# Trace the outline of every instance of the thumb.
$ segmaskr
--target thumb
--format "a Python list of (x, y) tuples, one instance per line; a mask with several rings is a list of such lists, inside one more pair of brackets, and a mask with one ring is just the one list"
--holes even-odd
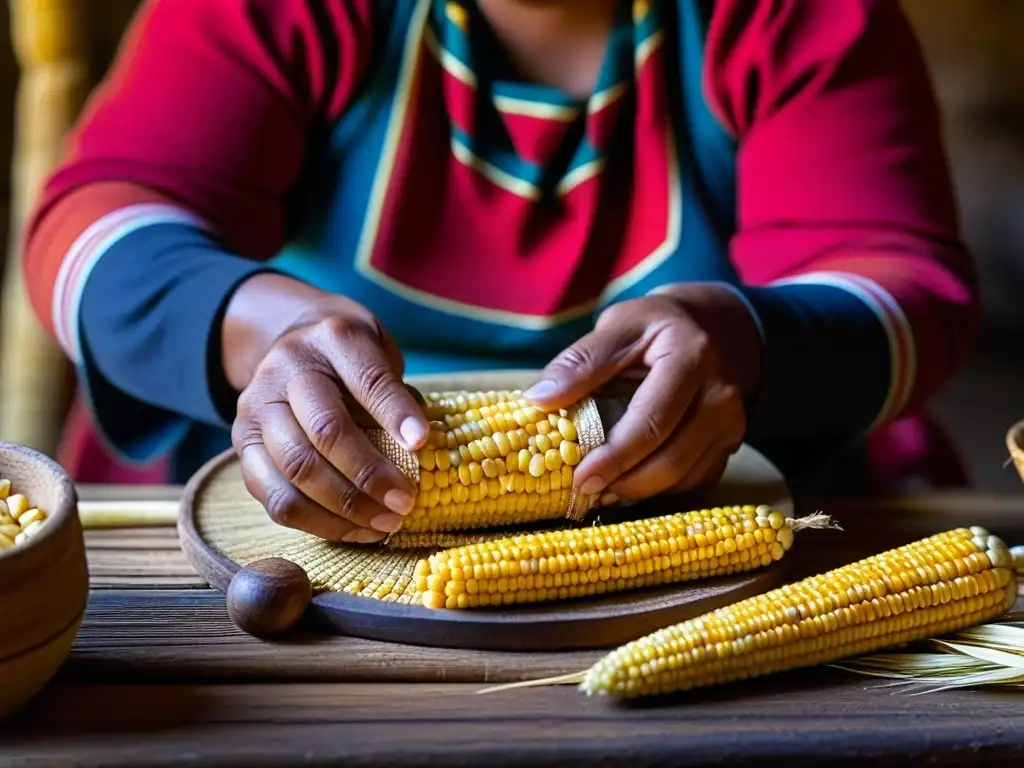
[(567, 407), (592, 393), (628, 369), (641, 362), (644, 354), (643, 335), (630, 327), (606, 327), (595, 329), (564, 350), (545, 367), (538, 382), (524, 392), (524, 396), (535, 405), (549, 411)]

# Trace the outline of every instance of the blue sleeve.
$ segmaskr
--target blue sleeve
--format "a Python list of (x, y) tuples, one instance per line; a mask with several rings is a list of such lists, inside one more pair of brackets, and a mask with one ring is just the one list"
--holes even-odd
[(748, 442), (765, 452), (790, 471), (814, 463), (865, 435), (883, 414), (890, 397), (893, 367), (886, 322), (870, 301), (845, 288), (821, 284), (792, 284), (763, 287), (738, 287), (760, 326), (762, 343), (761, 366), (757, 389), (748, 405)]
[(92, 268), (82, 290), (78, 318), (82, 357), (80, 374), (100, 431), (113, 449), (129, 462), (148, 461), (176, 447), (195, 422), (228, 429), (233, 419), (237, 395), (227, 383), (221, 367), (220, 323), (229, 297), (240, 283), (256, 273), (269, 271), (265, 265), (227, 253), (204, 231), (186, 224), (162, 223), (136, 229), (118, 240), (105, 251)]

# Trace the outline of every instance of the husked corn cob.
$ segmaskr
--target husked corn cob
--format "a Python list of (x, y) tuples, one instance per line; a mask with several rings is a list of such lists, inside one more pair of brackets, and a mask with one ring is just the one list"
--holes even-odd
[(42, 508), (34, 507), (23, 494), (11, 494), (12, 486), (10, 479), (0, 479), (0, 550), (7, 549), (24, 543), (40, 529), (47, 517), (47, 513)]
[(506, 392), (431, 393), (425, 396), (430, 432), (427, 444), (415, 454), (418, 487), (414, 509), (405, 519), (402, 531), (410, 533), (455, 531), (507, 526), (565, 517), (574, 504), (573, 470), (585, 454), (572, 414), (566, 410), (548, 414), (532, 406), (518, 391)]
[(782, 558), (794, 542), (794, 531), (802, 527), (825, 527), (833, 525), (827, 517), (818, 515), (797, 522), (766, 506), (734, 506), (700, 510), (609, 525), (526, 534), (475, 543), (439, 552), (417, 563), (415, 588), (422, 602), (428, 608), (469, 608), (560, 600), (730, 574), (765, 566)]
[(589, 694), (610, 694), (628, 698), (673, 692), (826, 663), (953, 632), (994, 619), (1011, 608), (1017, 595), (1014, 562), (1007, 545), (981, 527), (955, 529), (742, 601), (654, 633), (618, 648), (595, 664), (584, 676), (580, 687)]

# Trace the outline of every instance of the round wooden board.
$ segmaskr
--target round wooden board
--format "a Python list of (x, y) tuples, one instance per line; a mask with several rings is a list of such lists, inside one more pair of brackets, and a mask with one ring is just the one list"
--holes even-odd
[[(330, 590), (321, 583), (309, 609), (310, 618), (330, 631), (365, 638), (427, 646), (488, 650), (564, 650), (613, 647), (655, 630), (777, 587), (785, 576), (788, 559), (750, 573), (578, 600), (495, 609), (431, 610), (415, 604), (400, 604)], [(351, 554), (351, 547), (327, 544), (310, 536), (275, 525), (245, 489), (236, 457), (230, 451), (209, 462), (190, 480), (185, 492), (178, 524), (182, 547), (193, 566), (211, 585), (224, 593), (238, 569), (257, 559), (276, 556), (301, 562), (317, 586), (317, 567), (334, 553)], [(601, 510), (601, 522), (676, 512), (682, 509), (731, 504), (771, 504), (788, 517), (793, 515), (793, 503), (783, 477), (763, 455), (745, 445), (732, 458), (721, 482), (710, 491), (696, 495), (661, 498), (620, 510)], [(409, 377), (408, 382), (424, 391), (525, 388), (536, 377), (533, 371)]]

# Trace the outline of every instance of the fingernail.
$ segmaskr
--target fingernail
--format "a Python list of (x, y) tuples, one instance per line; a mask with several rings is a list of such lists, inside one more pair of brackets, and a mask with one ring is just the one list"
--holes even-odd
[(367, 544), (380, 542), (387, 534), (363, 528), (356, 528), (346, 534), (342, 537), (342, 541), (348, 543), (362, 543)]
[(428, 436), (428, 428), (422, 420), (412, 416), (408, 416), (400, 425), (399, 430), (407, 448), (412, 449), (419, 446)]
[(580, 487), (580, 493), (584, 495), (595, 495), (603, 491), (607, 484), (601, 477), (591, 477)]
[(527, 399), (538, 398), (542, 398), (551, 395), (559, 388), (555, 382), (548, 380), (541, 380), (528, 389), (523, 394)]
[(617, 504), (619, 501), (619, 497), (613, 493), (605, 493), (601, 495), (599, 502), (601, 506), (611, 506)]
[(410, 513), (415, 503), (414, 498), (406, 492), (396, 489), (391, 489), (385, 493), (383, 499), (384, 503), (389, 509), (398, 514), (404, 516)]
[(371, 527), (377, 531), (388, 533), (396, 532), (402, 526), (403, 520), (403, 516), (388, 512), (376, 515), (370, 522)]

